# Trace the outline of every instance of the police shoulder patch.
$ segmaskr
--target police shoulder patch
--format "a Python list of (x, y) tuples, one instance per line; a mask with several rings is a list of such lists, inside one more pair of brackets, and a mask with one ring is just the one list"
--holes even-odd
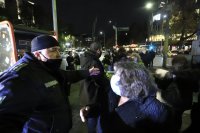
[(21, 63), (17, 65), (10, 69), (14, 71), (19, 71), (20, 70), (26, 66), (29, 65), (25, 63)]

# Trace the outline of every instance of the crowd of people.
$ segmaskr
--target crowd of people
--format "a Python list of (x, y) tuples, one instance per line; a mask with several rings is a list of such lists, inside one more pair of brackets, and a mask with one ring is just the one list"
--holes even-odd
[[(80, 81), (80, 119), (86, 123), (88, 133), (112, 133), (116, 132), (137, 133), (147, 133), (151, 132), (158, 133), (181, 133), (182, 117), (184, 110), (192, 110), (191, 117), (192, 123), (190, 127), (183, 132), (190, 133), (199, 132), (198, 126), (200, 106), (198, 102), (194, 104), (192, 100), (192, 94), (199, 91), (199, 85), (200, 69), (190, 69), (187, 60), (182, 56), (177, 56), (172, 59), (172, 69), (169, 71), (163, 70), (155, 71), (154, 75), (150, 72), (148, 68), (152, 67), (152, 62), (156, 52), (150, 51), (143, 53), (136, 53), (132, 51), (126, 52), (122, 47), (117, 51), (109, 51), (101, 62), (99, 59), (102, 53), (102, 48), (101, 44), (97, 42), (93, 42), (85, 53), (81, 57), (69, 52), (69, 56), (65, 58), (68, 64), (64, 70), (60, 68), (62, 60), (60, 53), (60, 47), (58, 41), (51, 36), (45, 35), (41, 35), (34, 38), (31, 42), (31, 52), (26, 52), (22, 58), (15, 64), (0, 75), (0, 132), (9, 133), (16, 133), (20, 132), (27, 133), (69, 133), (72, 126), (72, 118), (71, 107), (68, 98), (71, 84)], [(114, 73), (110, 79), (104, 74), (108, 70)], [(80, 66), (80, 71), (75, 68), (75, 64)]]
[(140, 60), (139, 62), (141, 62), (148, 68), (152, 68), (153, 66), (153, 61), (155, 57), (156, 53), (153, 49), (151, 50), (135, 51), (131, 51), (133, 50), (126, 51), (123, 47), (119, 47), (121, 48), (115, 49), (107, 50), (102, 61), (103, 64), (106, 68), (106, 70), (111, 71), (113, 71), (113, 67), (114, 63), (124, 59), (131, 58), (133, 57), (131, 56), (138, 56)]

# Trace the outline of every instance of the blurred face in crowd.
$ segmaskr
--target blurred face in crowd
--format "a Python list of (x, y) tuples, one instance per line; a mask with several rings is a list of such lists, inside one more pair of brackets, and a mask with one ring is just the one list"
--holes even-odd
[(100, 58), (102, 53), (102, 49), (98, 49), (96, 52), (98, 58)]

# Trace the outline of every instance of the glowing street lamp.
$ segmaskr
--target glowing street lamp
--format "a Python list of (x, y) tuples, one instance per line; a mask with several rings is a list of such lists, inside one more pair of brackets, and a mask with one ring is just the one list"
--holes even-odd
[[(153, 29), (153, 10), (152, 12), (153, 8), (153, 3), (151, 2), (147, 2), (149, 3), (146, 3), (145, 7), (147, 10), (151, 10), (151, 15), (149, 19), (149, 37), (151, 37)], [(149, 38), (151, 41), (153, 40)]]
[(149, 2), (148, 2), (145, 7), (147, 9), (152, 9), (153, 7), (153, 3)]
[(111, 24), (112, 22), (112, 20), (109, 20), (108, 23)]
[(103, 37), (104, 41), (103, 39), (104, 46), (105, 48), (105, 32), (101, 31), (100, 30), (99, 34), (104, 36)]

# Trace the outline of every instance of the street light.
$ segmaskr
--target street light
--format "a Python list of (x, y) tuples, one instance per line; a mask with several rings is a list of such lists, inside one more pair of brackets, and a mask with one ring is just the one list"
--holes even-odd
[[(147, 2), (149, 3), (146, 3), (145, 7), (147, 10), (151, 10), (151, 16), (149, 18), (149, 38), (148, 41), (152, 35), (153, 27), (153, 10), (152, 12), (153, 8), (153, 5), (155, 5), (151, 2)], [(152, 42), (152, 37), (151, 40)]]
[(109, 20), (108, 23), (111, 24), (112, 22), (112, 20)]
[(105, 48), (105, 32), (101, 31), (100, 30), (100, 35), (103, 35), (103, 42)]
[(116, 26), (114, 25), (113, 24), (113, 28), (115, 31), (115, 44), (117, 47), (118, 43), (118, 30)]
[(148, 2), (145, 7), (147, 8), (145, 9), (152, 9), (153, 5), (153, 3), (149, 2)]
[(53, 25), (54, 31), (56, 32), (56, 36), (58, 39), (58, 31), (57, 18), (57, 11), (56, 4), (56, 0), (52, 0), (52, 7), (53, 21)]

